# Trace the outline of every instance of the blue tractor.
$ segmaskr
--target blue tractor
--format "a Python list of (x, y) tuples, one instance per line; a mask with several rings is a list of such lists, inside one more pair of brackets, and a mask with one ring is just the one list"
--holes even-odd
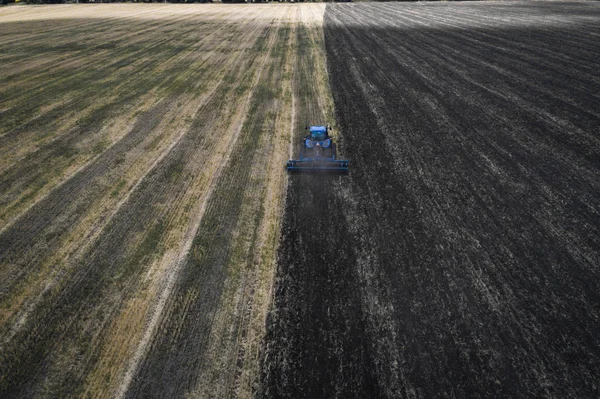
[(306, 128), (310, 132), (303, 140), (303, 145), (300, 152), (300, 158), (297, 160), (289, 160), (286, 165), (287, 172), (318, 172), (341, 173), (348, 173), (349, 169), (349, 160), (336, 160), (336, 145), (328, 134), (329, 128), (326, 126), (311, 126)]

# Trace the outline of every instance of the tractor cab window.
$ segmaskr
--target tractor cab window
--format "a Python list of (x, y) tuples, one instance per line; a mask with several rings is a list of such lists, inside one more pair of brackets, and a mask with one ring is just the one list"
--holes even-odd
[(322, 141), (325, 139), (325, 135), (324, 132), (313, 132), (312, 135), (312, 140), (317, 141)]

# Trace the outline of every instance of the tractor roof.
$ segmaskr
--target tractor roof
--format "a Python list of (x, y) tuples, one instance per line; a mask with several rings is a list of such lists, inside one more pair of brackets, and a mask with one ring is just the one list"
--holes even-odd
[(327, 130), (326, 126), (311, 126), (309, 129), (310, 133), (325, 133)]

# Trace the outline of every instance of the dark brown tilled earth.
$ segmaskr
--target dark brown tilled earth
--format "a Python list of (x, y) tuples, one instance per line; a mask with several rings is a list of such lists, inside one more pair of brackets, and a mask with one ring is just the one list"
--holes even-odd
[(360, 4), (328, 6), (324, 25), (331, 84), (346, 157), (352, 161), (350, 177), (296, 176), (290, 182), (273, 309), (268, 322), (261, 397), (529, 397), (586, 398), (599, 397), (600, 353), (600, 289), (598, 277), (600, 260), (600, 77), (600, 6), (596, 3), (486, 3), (463, 4)]
[(373, 372), (373, 360), (369, 351), (360, 296), (356, 294), (361, 290), (356, 268), (348, 267), (357, 263), (353, 247), (356, 243), (343, 218), (339, 217), (343, 203), (334, 191), (341, 177), (310, 175), (293, 176), (289, 185), (282, 245), (273, 310), (269, 318), (267, 341), (270, 345), (263, 377), (267, 383), (261, 395), (272, 397), (288, 396), (313, 398), (322, 397), (346, 396), (368, 397), (378, 390)]
[[(347, 177), (326, 175), (291, 175), (289, 181), (283, 225), (273, 303), (268, 319), (262, 366), (262, 380), (257, 393), (257, 397), (304, 397), (309, 398), (332, 397), (370, 397), (377, 389), (373, 360), (369, 351), (362, 306), (358, 292), (360, 285), (357, 270), (347, 266), (357, 264), (355, 248), (358, 242), (339, 212), (345, 205), (339, 189), (347, 181)], [(320, 76), (314, 60), (325, 55), (316, 50), (323, 46), (322, 30), (313, 28), (309, 29), (298, 27), (297, 57), (294, 69), (294, 96), (296, 100), (294, 134), (295, 145), (301, 142), (306, 124), (334, 123), (326, 105), (327, 88), (317, 84)]]

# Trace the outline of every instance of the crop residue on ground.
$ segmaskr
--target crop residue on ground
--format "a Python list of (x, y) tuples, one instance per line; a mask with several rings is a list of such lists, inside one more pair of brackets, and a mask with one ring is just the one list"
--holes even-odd
[(292, 120), (293, 62), (296, 58), (299, 26), (320, 25), (325, 5), (281, 6), (113, 4), (28, 7), (7, 7), (0, 12), (1, 95), (0, 158), (0, 397), (115, 397), (250, 396), (258, 382), (259, 356), (272, 282), (286, 182), (284, 166), (288, 152)]

